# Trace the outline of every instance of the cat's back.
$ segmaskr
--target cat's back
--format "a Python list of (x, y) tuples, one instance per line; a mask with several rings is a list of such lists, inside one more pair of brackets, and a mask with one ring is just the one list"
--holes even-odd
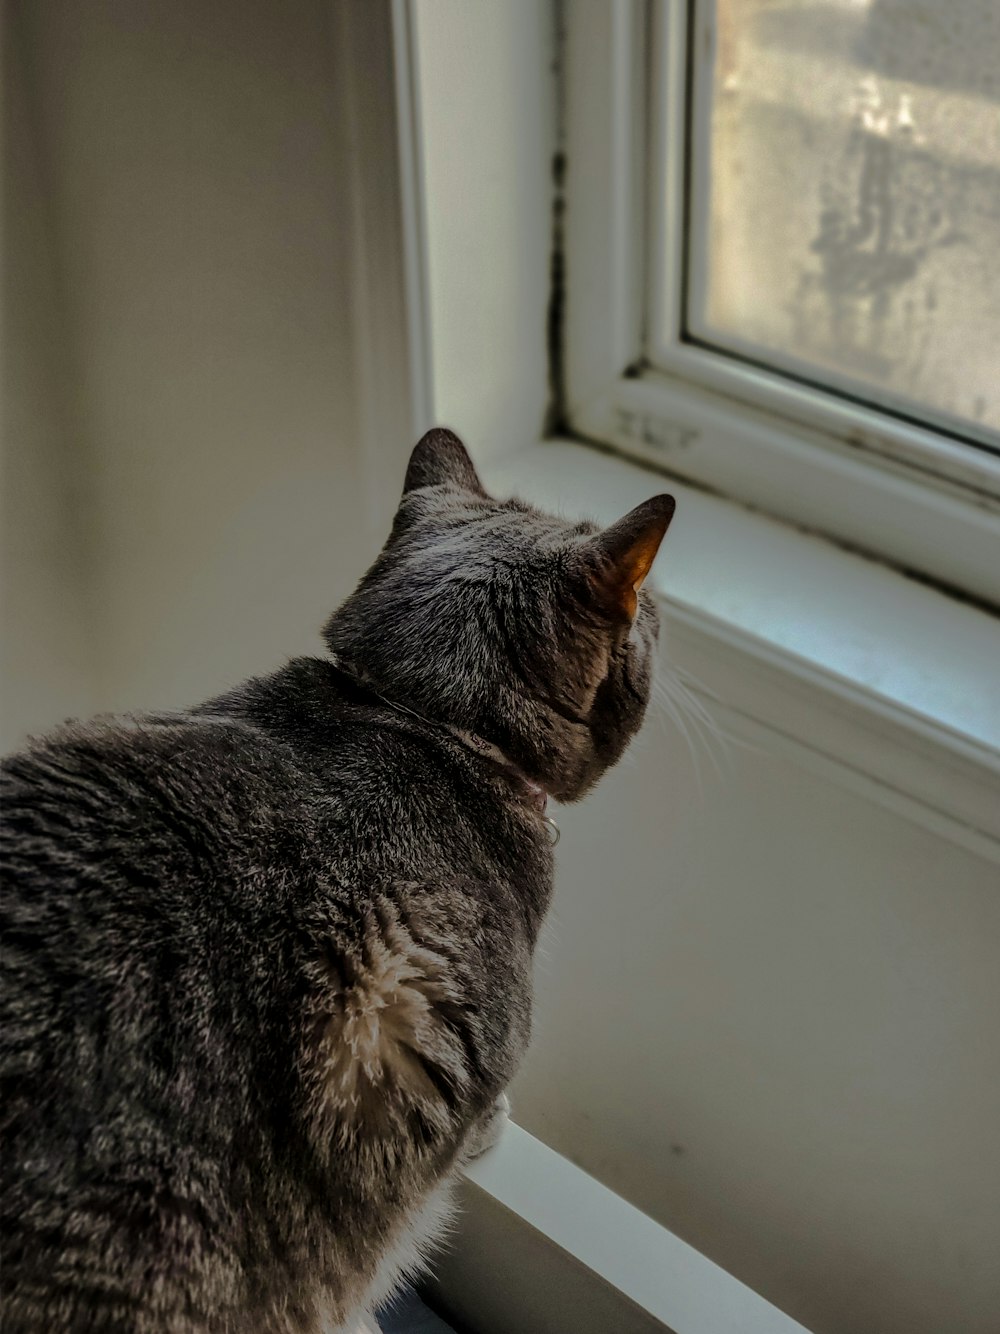
[[(248, 915), (269, 854), (268, 828), (288, 825), (287, 817), (276, 809), (277, 794), (293, 792), (288, 761), (273, 744), (234, 721), (218, 722), (179, 716), (97, 720), (65, 727), (5, 759), (0, 766), (0, 858), (4, 1025), (0, 1037), (5, 1079), (36, 1075), (45, 1053), (67, 1055), (75, 1035), (102, 1017), (110, 1042), (145, 1015), (155, 985), (178, 970), (203, 971), (225, 932), (227, 917)], [(78, 1062), (93, 1069), (99, 1055), (82, 1042)], [(281, 883), (268, 880), (266, 901), (273, 901)], [(32, 1079), (34, 1097), (46, 1091)]]
[[(495, 784), (466, 749), (344, 687), (326, 664), (301, 660), (187, 714), (104, 720), (64, 728), (3, 762), (0, 927), (4, 980), (0, 1023), (1, 1229), (5, 1243), (3, 1315), (13, 1329), (41, 1329), (37, 1313), (61, 1312), (51, 1327), (69, 1328), (75, 1306), (118, 1312), (109, 1329), (187, 1328), (180, 1310), (243, 1312), (280, 1310), (286, 1315), (249, 1322), (260, 1328), (298, 1328), (285, 1308), (291, 1292), (313, 1302), (316, 1282), (345, 1309), (363, 1291), (389, 1215), (407, 1216), (452, 1160), (466, 1131), (508, 1079), (527, 1031), (527, 965), (551, 858), (536, 812), (496, 803)], [(373, 1030), (369, 1015), (388, 1006), (387, 1020)]]
[(202, 961), (212, 932), (224, 931), (226, 916), (246, 916), (265, 904), (278, 909), (285, 877), (268, 873), (292, 860), (288, 829), (304, 832), (309, 822), (308, 779), (275, 741), (236, 720), (153, 715), (70, 724), (0, 762), (0, 875), (5, 1024), (1, 1035), (7, 1075), (20, 1021), (54, 1019), (75, 1009), (87, 1013), (114, 988), (124, 997), (134, 976), (151, 974), (160, 956), (173, 952), (179, 960)]
[(270, 1151), (262, 1131), (261, 1089), (288, 1085), (288, 1053), (267, 1035), (282, 1030), (277, 1010), (290, 1001), (269, 979), (281, 976), (289, 902), (302, 880), (295, 850), (309, 843), (309, 779), (279, 743), (237, 720), (178, 715), (99, 720), (70, 725), (3, 761), (1, 768), (0, 925), (3, 982), (0, 1020), (3, 1156), (0, 1208), (5, 1244), (5, 1278), (28, 1313), (37, 1287), (40, 1301), (77, 1300), (99, 1273), (104, 1301), (135, 1302), (137, 1256), (165, 1271), (212, 1236), (219, 1300), (233, 1300), (248, 1243), (241, 1220), (229, 1212), (231, 1144), (257, 1169)]
[[(127, 855), (130, 841), (148, 851), (184, 839), (190, 855), (197, 855), (197, 835), (224, 837), (227, 826), (238, 827), (252, 814), (264, 812), (287, 787), (295, 757), (275, 739), (237, 718), (177, 714), (98, 718), (89, 722), (68, 724), (0, 761), (0, 798), (3, 804), (3, 848), (20, 872), (41, 861), (45, 848), (58, 845), (65, 854), (99, 852), (103, 858)], [(211, 839), (200, 850), (211, 851)]]

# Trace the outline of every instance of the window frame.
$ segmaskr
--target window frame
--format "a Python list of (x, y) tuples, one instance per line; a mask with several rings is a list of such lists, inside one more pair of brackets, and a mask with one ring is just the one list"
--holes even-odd
[[(855, 449), (816, 448), (820, 472), (792, 428), (775, 430), (775, 418), (676, 378), (665, 412), (659, 382), (633, 373), (641, 321), (644, 172), (633, 152), (645, 89), (633, 76), (648, 11), (634, 0), (554, 0), (553, 5), (470, 6), (452, 0), (385, 0), (408, 37), (397, 44), (416, 97), (399, 99), (400, 169), (415, 174), (403, 197), (419, 200), (418, 219), (372, 204), (358, 302), (384, 282), (384, 253), (407, 253), (422, 269), (407, 285), (391, 329), (426, 330), (416, 348), (376, 336), (362, 341), (363, 386), (410, 385), (415, 433), (444, 421), (466, 439), (491, 494), (520, 496), (554, 512), (608, 523), (664, 485), (655, 473), (667, 473), (679, 507), (664, 554), (647, 581), (662, 607), (667, 655), (738, 734), (748, 725), (754, 744), (783, 751), (912, 820), (994, 861), (1000, 854), (1000, 811), (995, 800), (1000, 762), (1000, 700), (991, 663), (1000, 653), (1000, 618), (974, 599), (945, 596), (932, 578), (910, 579), (884, 554), (880, 562), (821, 536), (832, 512), (845, 528), (885, 527), (896, 548), (912, 540), (915, 566), (927, 554), (919, 524), (903, 533), (889, 527), (905, 501), (938, 532), (959, 533), (968, 545), (947, 547), (951, 567), (977, 588), (1000, 536), (995, 514), (916, 482), (900, 467), (887, 501)], [(602, 394), (608, 421), (620, 410), (659, 434), (654, 444), (567, 428), (567, 405), (600, 409)], [(411, 439), (383, 434), (376, 402), (359, 445), (377, 469), (402, 468)], [(359, 314), (359, 328), (378, 334), (393, 311)], [(553, 166), (568, 154), (567, 197), (553, 188)], [(455, 48), (478, 53), (468, 65), (448, 63)], [(515, 70), (523, 94), (511, 111), (508, 90)], [(805, 531), (810, 504), (818, 533)], [(774, 522), (785, 503), (791, 522)], [(418, 231), (409, 247), (399, 231)], [(581, 54), (578, 24), (589, 34)], [(733, 447), (750, 436), (754, 450)], [(444, 63), (430, 58), (437, 41)]]
[[(673, 363), (725, 391), (728, 387), (834, 434), (878, 430), (867, 448), (878, 449), (880, 433), (893, 440), (893, 454), (906, 456), (933, 476), (961, 481), (1000, 494), (1000, 432), (935, 408), (903, 410), (900, 395), (861, 383), (830, 367), (817, 368), (787, 352), (760, 348), (733, 331), (717, 344), (709, 328), (698, 330), (694, 308), (707, 306), (709, 256), (705, 233), (711, 214), (709, 154), (711, 145), (718, 0), (693, 0), (677, 7), (678, 41), (665, 41), (659, 32), (649, 54), (656, 69), (692, 39), (684, 30), (685, 12), (689, 31), (698, 33), (697, 56), (688, 57), (688, 125), (677, 125), (667, 144), (671, 174), (687, 155), (689, 187), (680, 219), (656, 217), (651, 242), (652, 254), (671, 250), (669, 269), (683, 273), (688, 309), (682, 310), (680, 301), (668, 312), (653, 306), (648, 328), (647, 355), (652, 366), (670, 370)], [(670, 72), (671, 82), (684, 82), (685, 68)], [(651, 107), (654, 125), (664, 109), (660, 103)], [(653, 205), (658, 205), (663, 192), (653, 190)], [(650, 81), (654, 99), (659, 95), (655, 81)]]
[[(713, 13), (703, 5), (695, 28), (689, 27), (692, 0), (577, 0), (564, 10), (563, 93), (565, 115), (567, 316), (565, 326), (565, 417), (571, 431), (888, 563), (910, 574), (997, 607), (1000, 598), (1000, 457), (922, 426), (745, 362), (684, 337), (683, 273), (687, 208), (687, 134), (692, 103), (691, 68), (695, 61), (711, 62), (714, 51)], [(666, 163), (661, 190), (650, 166)]]

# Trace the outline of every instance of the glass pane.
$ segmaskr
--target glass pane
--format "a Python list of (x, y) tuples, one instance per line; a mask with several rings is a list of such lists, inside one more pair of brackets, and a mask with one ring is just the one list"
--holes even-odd
[[(1000, 0), (718, 0), (697, 4), (699, 64), (696, 76), (688, 320), (693, 336), (902, 412), (983, 439), (1000, 425)], [(715, 42), (701, 41), (714, 12)]]

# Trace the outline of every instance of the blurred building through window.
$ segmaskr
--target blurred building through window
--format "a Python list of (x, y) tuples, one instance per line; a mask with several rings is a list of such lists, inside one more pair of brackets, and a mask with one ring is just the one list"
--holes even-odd
[[(1000, 427), (1000, 263), (1000, 3), (988, 0), (714, 0), (715, 43), (696, 40), (686, 321), (690, 337), (974, 440)], [(696, 19), (711, 19), (713, 0), (698, 1)]]

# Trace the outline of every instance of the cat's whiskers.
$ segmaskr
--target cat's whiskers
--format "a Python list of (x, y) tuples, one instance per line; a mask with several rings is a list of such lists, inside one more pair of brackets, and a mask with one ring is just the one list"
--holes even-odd
[(709, 689), (689, 673), (679, 668), (674, 668), (681, 688), (695, 709), (699, 712), (713, 739), (720, 743), (721, 754), (727, 761), (731, 761), (733, 748), (760, 754), (761, 746), (723, 726), (718, 717), (702, 701), (702, 696), (720, 709), (725, 710), (725, 704)]
[(665, 715), (682, 735), (692, 760), (700, 793), (704, 795), (700, 759), (700, 751), (706, 753), (717, 775), (722, 778), (723, 771), (719, 756), (729, 761), (729, 747), (736, 739), (726, 733), (692, 687), (685, 682), (679, 669), (661, 663), (653, 682), (651, 698), (661, 712), (661, 722)]
[(654, 680), (649, 701), (656, 709), (655, 715), (662, 731), (666, 732), (671, 728), (682, 737), (693, 767), (700, 796), (704, 795), (699, 756), (688, 727), (673, 698), (659, 680)]

